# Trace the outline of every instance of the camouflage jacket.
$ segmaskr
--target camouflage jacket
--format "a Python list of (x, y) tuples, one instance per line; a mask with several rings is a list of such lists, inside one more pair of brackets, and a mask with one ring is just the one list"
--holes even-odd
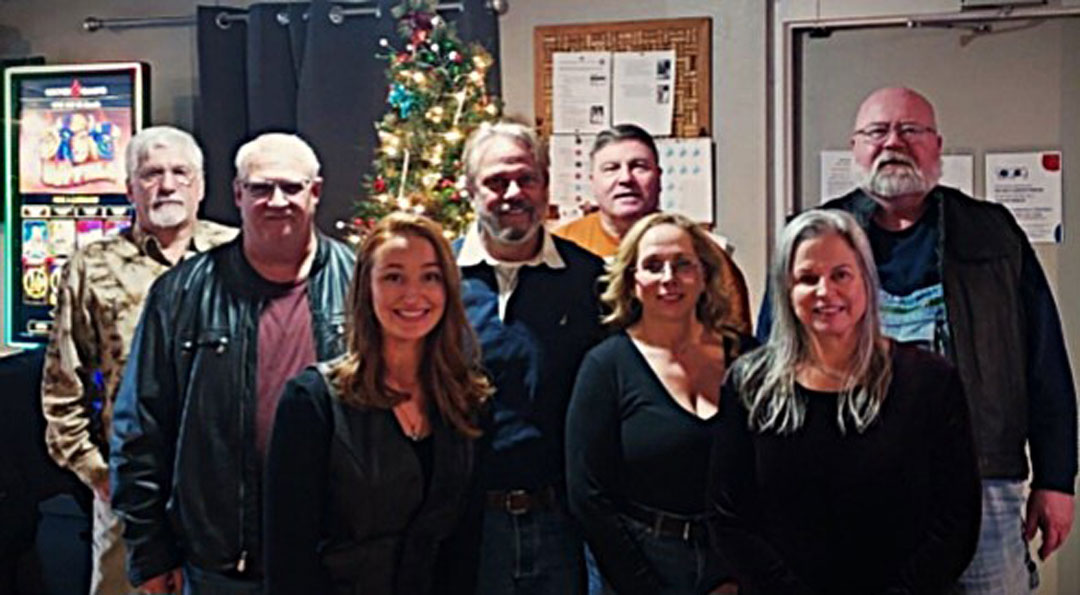
[[(108, 478), (107, 445), (110, 434), (113, 404), (146, 294), (153, 281), (172, 266), (162, 252), (156, 238), (133, 227), (116, 236), (92, 243), (74, 253), (61, 272), (53, 327), (46, 353), (41, 391), (43, 410), (47, 422), (45, 439), (50, 455), (60, 466), (70, 469), (86, 484), (92, 486)], [(214, 223), (199, 221), (185, 257), (234, 239), (238, 230)]]

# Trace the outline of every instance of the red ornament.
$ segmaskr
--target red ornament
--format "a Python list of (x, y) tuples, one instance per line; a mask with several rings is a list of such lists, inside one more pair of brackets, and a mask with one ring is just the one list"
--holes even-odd
[(373, 182), (373, 187), (376, 192), (382, 192), (386, 190), (386, 183), (383, 178), (379, 177)]
[(460, 202), (461, 198), (460, 193), (456, 192), (454, 192), (454, 193), (450, 195), (449, 199), (453, 202)]
[(454, 183), (451, 179), (447, 178), (443, 178), (439, 183), (439, 188), (443, 189), (447, 188), (453, 185)]
[(413, 31), (411, 38), (412, 43), (414, 47), (418, 47), (426, 40), (428, 36), (428, 32), (422, 29), (418, 29)]

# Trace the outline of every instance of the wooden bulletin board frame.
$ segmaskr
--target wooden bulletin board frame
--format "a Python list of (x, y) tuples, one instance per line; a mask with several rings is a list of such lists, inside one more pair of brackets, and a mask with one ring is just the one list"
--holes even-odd
[(676, 77), (673, 131), (674, 137), (694, 137), (711, 136), (712, 120), (711, 17), (706, 17), (538, 26), (534, 30), (534, 106), (536, 125), (541, 135), (548, 137), (552, 132), (553, 52), (600, 51), (643, 51), (676, 49)]

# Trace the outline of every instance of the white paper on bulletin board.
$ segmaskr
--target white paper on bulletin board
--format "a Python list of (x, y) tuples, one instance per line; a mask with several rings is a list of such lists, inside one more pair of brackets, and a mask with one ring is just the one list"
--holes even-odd
[(1060, 243), (1063, 237), (1062, 210), (1062, 160), (1060, 151), (1042, 151), (1036, 152), (1001, 153), (987, 153), (985, 157), (986, 198), (1003, 205), (1010, 210), (1030, 241), (1034, 243)]
[(675, 94), (675, 49), (643, 52), (615, 52), (613, 56), (612, 122), (617, 123), (635, 123), (654, 136), (668, 136), (672, 134)]
[[(851, 152), (847, 150), (825, 150), (820, 152), (820, 168), (819, 203), (823, 203), (833, 198), (837, 198), (855, 189), (859, 183), (855, 171)], [(969, 195), (974, 194), (974, 157), (970, 154), (942, 155), (942, 170), (939, 184), (956, 188)]]
[(660, 157), (660, 165), (662, 169), (660, 201), (660, 210), (678, 212), (696, 221), (710, 224), (714, 223), (713, 165), (713, 147), (711, 138), (657, 138), (656, 142)]
[(583, 207), (593, 204), (589, 179), (590, 168), (589, 153), (596, 135), (553, 135), (549, 140), (550, 166), (550, 178), (549, 191), (551, 203), (558, 209), (559, 216), (558, 221), (559, 225), (584, 215)]
[(557, 134), (598, 132), (610, 126), (611, 118), (611, 52), (557, 52), (553, 54), (552, 104), (553, 132)]

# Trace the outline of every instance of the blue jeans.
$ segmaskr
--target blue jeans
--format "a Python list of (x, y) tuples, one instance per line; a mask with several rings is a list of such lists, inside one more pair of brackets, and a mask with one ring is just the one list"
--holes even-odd
[(584, 593), (584, 581), (583, 542), (576, 526), (567, 513), (562, 508), (553, 510), (536, 510), (521, 514), (511, 514), (504, 511), (489, 509), (484, 512), (481, 556), (478, 574), (478, 595), (577, 595)]
[(960, 578), (955, 592), (964, 595), (1014, 595), (1031, 593), (1038, 585), (1038, 576), (1026, 542), (1023, 538), (1023, 517), (1026, 502), (1023, 482), (1007, 480), (982, 480), (982, 518), (978, 545), (974, 558)]
[(262, 581), (255, 581), (235, 579), (201, 569), (185, 564), (183, 570), (183, 595), (261, 595), (263, 591)]
[[(724, 571), (722, 563), (709, 544), (707, 538), (686, 540), (677, 537), (656, 535), (651, 527), (634, 519), (623, 516), (622, 520), (653, 572), (663, 582), (663, 588), (656, 595), (689, 595), (708, 592), (730, 575)], [(605, 592), (614, 595), (614, 591), (605, 583)]]

